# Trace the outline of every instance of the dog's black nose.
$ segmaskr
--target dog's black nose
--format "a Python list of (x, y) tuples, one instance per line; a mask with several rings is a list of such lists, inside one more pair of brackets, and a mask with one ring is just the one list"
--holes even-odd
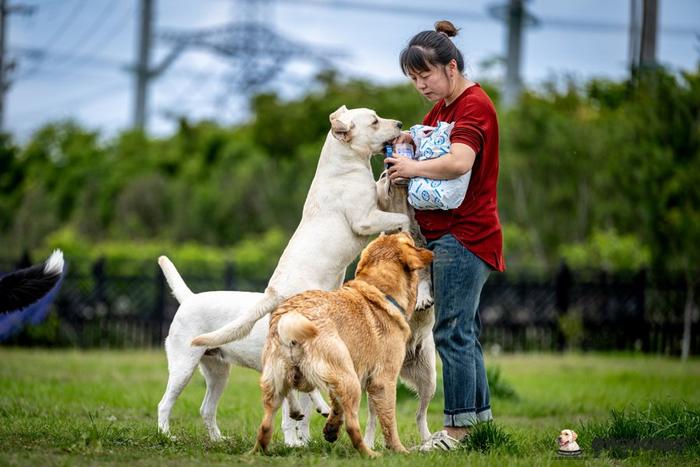
[(399, 129), (402, 128), (402, 122), (398, 121), (397, 122), (397, 126)]

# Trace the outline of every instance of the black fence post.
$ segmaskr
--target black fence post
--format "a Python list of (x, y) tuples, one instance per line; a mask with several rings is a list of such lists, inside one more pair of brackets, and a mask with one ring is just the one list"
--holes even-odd
[[(568, 266), (564, 260), (562, 260), (555, 277), (555, 305), (558, 312), (558, 318), (564, 316), (568, 311), (570, 304), (570, 291), (573, 281), (572, 274)], [(555, 324), (556, 345), (559, 352), (563, 351), (566, 345), (565, 338), (559, 326), (559, 319)]]
[(159, 266), (156, 271), (154, 286), (155, 286), (155, 298), (153, 312), (153, 318), (152, 322), (154, 322), (157, 328), (155, 334), (151, 339), (157, 339), (157, 342), (151, 342), (157, 346), (159, 346), (163, 341), (164, 336), (165, 314), (166, 281)]
[(103, 257), (99, 257), (93, 265), (92, 270), (93, 278), (95, 282), (94, 297), (94, 305), (105, 304), (106, 300), (105, 290), (106, 291), (107, 280), (105, 270), (106, 259)]
[(632, 321), (635, 325), (636, 330), (635, 339), (641, 342), (641, 350), (647, 353), (650, 349), (650, 338), (651, 330), (650, 321), (647, 320), (645, 315), (646, 299), (647, 277), (647, 273), (646, 269), (642, 269), (637, 272), (634, 279), (635, 315)]
[(224, 286), (225, 290), (235, 290), (236, 281), (235, 266), (232, 262), (227, 262), (225, 267), (224, 274)]
[(107, 301), (106, 293), (108, 286), (107, 276), (105, 271), (106, 261), (105, 257), (100, 257), (94, 263), (92, 269), (92, 274), (94, 282), (94, 288), (92, 300), (93, 313), (89, 323), (84, 323), (83, 331), (85, 331), (85, 324), (91, 332), (83, 332), (80, 338), (84, 346), (92, 346), (97, 345), (102, 346), (106, 332), (104, 332), (104, 325), (109, 322), (110, 318), (109, 313), (109, 305)]

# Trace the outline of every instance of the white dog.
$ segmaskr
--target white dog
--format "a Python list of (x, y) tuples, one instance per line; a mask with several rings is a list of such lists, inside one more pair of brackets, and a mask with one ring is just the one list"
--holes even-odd
[(330, 115), (331, 128), (322, 150), (315, 175), (306, 199), (301, 221), (283, 253), (265, 291), (264, 297), (245, 314), (218, 330), (196, 337), (191, 344), (197, 346), (216, 347), (248, 335), (257, 321), (275, 309), (281, 302), (295, 294), (314, 289), (330, 291), (341, 286), (348, 266), (369, 242), (371, 236), (384, 231), (408, 230), (409, 220), (406, 215), (381, 211), (377, 205), (376, 187), (370, 164), (370, 157), (383, 149), (384, 144), (400, 134), (401, 122), (382, 118), (370, 109), (348, 109), (343, 106)]
[[(218, 402), (226, 386), (231, 364), (262, 371), (261, 353), (267, 336), (269, 318), (260, 320), (245, 339), (208, 350), (202, 347), (193, 347), (189, 344), (195, 336), (222, 326), (243, 313), (262, 298), (263, 293), (217, 291), (194, 294), (187, 286), (168, 257), (160, 256), (159, 264), (175, 297), (181, 304), (174, 318), (165, 342), (169, 374), (166, 390), (158, 406), (158, 425), (161, 432), (169, 435), (171, 411), (176, 400), (189, 381), (198, 364), (206, 382), (206, 392), (200, 411), (211, 440), (217, 441), (223, 439), (216, 421), (216, 414)], [(282, 427), (286, 445), (291, 446), (304, 445), (309, 439), (309, 422), (308, 411), (308, 396), (312, 398), (318, 412), (326, 416), (331, 411), (317, 390), (309, 395), (301, 395), (305, 406), (300, 408), (295, 397), (288, 398), (283, 405)]]
[(570, 454), (580, 452), (580, 448), (576, 441), (578, 435), (573, 430), (567, 429), (563, 429), (560, 433), (557, 439), (559, 446), (559, 453), (566, 453)]

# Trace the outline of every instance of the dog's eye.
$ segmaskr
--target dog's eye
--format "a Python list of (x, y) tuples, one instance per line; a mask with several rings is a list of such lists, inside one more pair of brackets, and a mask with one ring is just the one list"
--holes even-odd
[(380, 122), (379, 121), (376, 117), (372, 123), (372, 125), (376, 125)]

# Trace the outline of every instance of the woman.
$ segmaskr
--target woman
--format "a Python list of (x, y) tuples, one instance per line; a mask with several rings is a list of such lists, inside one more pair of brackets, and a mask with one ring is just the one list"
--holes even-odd
[[(414, 36), (400, 55), (401, 67), (419, 92), (435, 104), (423, 120), (423, 125), (436, 126), (439, 121), (455, 123), (450, 136), (451, 151), (439, 158), (421, 161), (404, 158), (386, 158), (390, 180), (420, 176), (433, 179), (454, 179), (471, 170), (472, 174), (464, 201), (458, 208), (451, 210), (416, 210), (416, 218), (434, 256), (432, 268), (436, 318), (434, 329), (435, 343), (443, 364), (444, 408), (444, 429), (435, 433), (420, 449), (454, 449), (469, 433), (469, 428), (479, 422), (492, 420), (488, 383), (479, 337), (481, 324), (478, 309), (481, 291), (491, 270), (503, 271), (505, 266), (502, 254), (502, 234), (497, 208), (498, 146), (498, 127), (495, 107), (480, 85), (464, 77), (464, 58), (451, 39), (458, 31), (449, 21), (439, 21), (433, 31), (423, 31)], [(412, 143), (411, 135), (405, 132), (393, 143)]]

